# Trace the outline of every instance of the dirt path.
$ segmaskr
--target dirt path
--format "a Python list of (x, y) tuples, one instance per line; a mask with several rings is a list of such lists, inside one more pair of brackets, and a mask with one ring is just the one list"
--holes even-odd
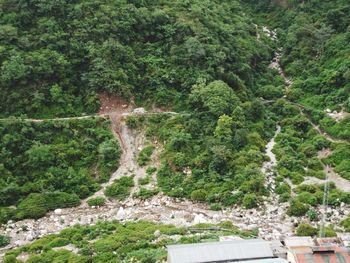
[(300, 104), (290, 102), (293, 104), (297, 106), (298, 106), (299, 109), (301, 114), (307, 118), (309, 122), (318, 133), (324, 137), (329, 141), (334, 143), (338, 143), (349, 144), (349, 141), (341, 139), (335, 138), (328, 134), (324, 131), (315, 123), (310, 115), (306, 112), (304, 107)]

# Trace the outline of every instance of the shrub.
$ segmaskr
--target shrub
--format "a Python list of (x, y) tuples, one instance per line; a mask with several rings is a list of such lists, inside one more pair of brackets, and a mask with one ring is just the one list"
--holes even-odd
[(138, 183), (141, 185), (145, 185), (150, 183), (150, 177), (146, 176), (148, 177), (139, 178)]
[(159, 190), (155, 189), (149, 190), (151, 189), (141, 188), (138, 193), (136, 193), (135, 192), (134, 197), (144, 200), (148, 199), (155, 195), (159, 193)]
[(126, 120), (126, 123), (129, 128), (134, 129), (137, 127), (137, 119), (133, 116), (128, 116)]
[(150, 158), (155, 148), (154, 146), (150, 145), (151, 146), (147, 146), (141, 150), (137, 159), (137, 161), (140, 166), (143, 166), (147, 164), (147, 162), (149, 162), (151, 158)]
[(222, 207), (220, 204), (216, 203), (210, 205), (210, 209), (215, 211), (219, 211), (223, 208)]
[(8, 245), (10, 241), (9, 237), (1, 235), (0, 236), (0, 247), (3, 247)]
[(68, 239), (59, 237), (57, 237), (48, 244), (51, 247), (61, 247), (69, 244), (70, 243)]
[(337, 235), (336, 231), (331, 227), (326, 227), (325, 230), (325, 237), (336, 237)]
[(43, 194), (46, 204), (46, 208), (49, 210), (53, 210), (57, 208), (63, 208), (72, 207), (76, 206), (80, 204), (80, 200), (78, 196), (75, 194), (71, 194), (63, 192), (55, 192), (53, 193), (49, 193)]
[(242, 204), (244, 208), (249, 209), (254, 208), (258, 206), (258, 199), (256, 195), (257, 194), (250, 193), (252, 194), (248, 194), (244, 196)]
[(342, 221), (341, 221), (340, 225), (341, 223), (341, 226), (343, 226), (346, 232), (350, 232), (350, 214), (347, 218)]
[(298, 200), (295, 199), (290, 202), (290, 205), (287, 211), (287, 214), (291, 216), (301, 216), (305, 215), (308, 211), (309, 210), (309, 206), (305, 204), (304, 204)]
[(103, 206), (105, 203), (105, 198), (101, 197), (95, 197), (97, 198), (92, 198), (87, 201), (88, 205), (91, 206)]
[(288, 192), (281, 194), (279, 198), (279, 202), (282, 203), (289, 201), (290, 197), (291, 199), (291, 194)]
[(290, 193), (291, 192), (291, 188), (287, 183), (284, 183), (280, 184), (276, 187), (275, 192), (280, 195), (287, 193)]
[(157, 171), (157, 168), (155, 167), (149, 167), (146, 169), (146, 173), (149, 175), (153, 175), (152, 174)]
[(314, 196), (310, 193), (306, 192), (303, 192), (299, 194), (297, 198), (298, 200), (299, 201), (305, 204), (308, 204), (313, 206), (317, 205), (318, 202), (316, 197)]
[(191, 199), (194, 201), (201, 202), (205, 201), (207, 197), (207, 192), (203, 189), (200, 189), (192, 191), (191, 195)]
[(48, 211), (46, 204), (46, 200), (42, 194), (35, 193), (31, 194), (27, 197), (27, 198), (20, 202), (18, 206), (18, 210), (16, 216), (19, 219), (32, 218), (37, 219), (45, 215)]
[(15, 215), (16, 219), (23, 219), (30, 218), (37, 219), (45, 215), (49, 211), (58, 208), (74, 207), (80, 204), (80, 198), (75, 194), (70, 194), (62, 192), (57, 192), (53, 193), (44, 193), (46, 194), (33, 193), (19, 203), (18, 208)]
[(15, 215), (16, 210), (12, 208), (8, 208), (4, 207), (5, 208), (0, 208), (0, 225), (3, 224), (7, 223), (9, 220), (13, 220)]
[(305, 223), (303, 223), (298, 226), (296, 230), (296, 235), (299, 236), (316, 236), (318, 234), (318, 230), (310, 225)]
[(307, 213), (307, 215), (311, 222), (312, 221), (316, 221), (318, 220), (318, 216), (316, 211), (314, 210), (309, 210)]
[(105, 191), (105, 195), (108, 197), (113, 198), (115, 198), (119, 200), (123, 200), (127, 198), (129, 196), (130, 192), (130, 188), (134, 186), (134, 182), (132, 177), (124, 176), (119, 179), (115, 180), (112, 185), (107, 187)]

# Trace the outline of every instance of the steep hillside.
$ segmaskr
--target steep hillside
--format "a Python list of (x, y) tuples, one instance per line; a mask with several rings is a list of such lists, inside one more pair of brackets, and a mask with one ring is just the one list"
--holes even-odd
[(0, 82), (2, 93), (0, 101), (0, 111), (2, 116), (26, 114), (31, 117), (79, 115), (97, 111), (99, 103), (97, 93), (106, 91), (128, 98), (134, 95), (142, 105), (147, 101), (161, 105), (177, 104), (181, 105), (192, 86), (200, 78), (208, 81), (223, 80), (244, 97), (253, 86), (254, 78), (261, 70), (260, 62), (268, 58), (269, 54), (265, 45), (256, 41), (255, 29), (243, 12), (237, 1), (137, 1), (132, 0), (108, 1), (103, 0), (73, 1), (41, 1), (31, 0), (23, 1), (19, 4), (13, 0), (5, 0), (0, 2), (0, 63), (1, 67)]
[[(0, 246), (8, 245), (3, 251), (28, 243), (47, 234), (55, 234), (8, 253), (6, 259), (13, 263), (22, 257), (47, 262), (58, 256), (68, 262), (129, 261), (133, 258), (145, 262), (155, 262), (165, 257), (163, 245), (174, 242), (172, 234), (187, 236), (175, 242), (203, 241), (214, 236), (207, 232), (200, 238), (192, 234), (190, 226), (199, 223), (212, 223), (206, 228), (215, 229), (214, 240), (223, 225), (219, 222), (228, 220), (253, 234), (268, 239), (280, 239), (295, 233), (299, 235), (318, 234), (322, 218), (326, 220), (326, 236), (333, 236), (342, 231), (349, 231), (350, 173), (350, 4), (344, 0), (277, 1), (181, 0), (93, 0), (81, 1), (1, 0), (0, 6), (0, 147)], [(146, 222), (129, 223), (140, 219), (186, 227), (161, 226)], [(230, 224), (224, 223), (230, 233), (246, 235)], [(157, 227), (164, 231), (164, 240), (154, 233)], [(101, 223), (97, 221), (115, 219), (125, 223)], [(134, 231), (143, 227), (145, 231), (139, 235)], [(56, 251), (61, 245), (69, 251)], [(78, 224), (95, 226), (72, 226)]]

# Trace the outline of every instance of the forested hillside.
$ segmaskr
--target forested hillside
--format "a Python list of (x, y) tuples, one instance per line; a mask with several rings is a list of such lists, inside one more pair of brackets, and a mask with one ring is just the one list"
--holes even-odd
[[(268, 3), (271, 1), (258, 1), (253, 10), (259, 14), (259, 18), (267, 22), (270, 26), (279, 28), (279, 44), (283, 48), (281, 61), (287, 75), (293, 78), (294, 84), (288, 92), (288, 98), (293, 101), (302, 103), (315, 121), (328, 133), (336, 137), (350, 139), (350, 122), (348, 113), (350, 112), (350, 101), (349, 97), (350, 91), (350, 31), (349, 2), (344, 0), (330, 1), (325, 0), (321, 1), (289, 1), (289, 8), (287, 9)], [(344, 114), (328, 114), (334, 111)]]
[[(45, 122), (31, 123), (18, 120), (9, 120), (1, 123), (0, 134), (1, 138), (0, 169), (1, 174), (0, 181), (0, 225), (10, 219), (38, 218), (44, 215), (47, 211), (62, 207), (69, 207), (78, 205), (81, 198), (85, 198), (98, 190), (101, 183), (107, 181), (113, 171), (117, 168), (120, 151), (118, 143), (109, 131), (109, 123), (102, 119), (89, 119), (87, 120), (73, 121)], [(6, 209), (1, 207), (19, 204), (17, 209)]]
[[(230, 233), (245, 235), (254, 233), (270, 240), (292, 235), (317, 235), (323, 216), (326, 222), (326, 236), (332, 236), (341, 231), (349, 231), (350, 219), (344, 211), (349, 209), (350, 199), (350, 5), (347, 0), (75, 0), (0, 0), (0, 165), (0, 247), (19, 239), (27, 243), (26, 230), (36, 238), (42, 236), (35, 221), (26, 221), (30, 228), (25, 230), (13, 227), (24, 219), (38, 219), (49, 228), (43, 233), (55, 233), (74, 224), (76, 216), (80, 224), (91, 224), (103, 219), (134, 220), (142, 219), (185, 226), (201, 223), (217, 223), (228, 219), (253, 232), (242, 232), (228, 223), (223, 223)], [(165, 257), (163, 246), (174, 241), (170, 238), (174, 233), (191, 237), (179, 239), (175, 242), (203, 241), (207, 236), (196, 238), (189, 229), (141, 223), (102, 223), (84, 228), (76, 226), (9, 253), (6, 259), (13, 263), (22, 252), (45, 251), (31, 256), (32, 260), (48, 262), (57, 256), (68, 262), (102, 262), (137, 259), (141, 262), (154, 262)], [(159, 227), (167, 236), (164, 242), (152, 234)], [(70, 252), (57, 252), (54, 248), (63, 246), (70, 248)], [(61, 218), (72, 218), (70, 223)], [(141, 234), (135, 232), (145, 227)]]
[[(151, 118), (144, 127), (149, 137), (156, 137), (166, 144), (163, 163), (158, 173), (159, 184), (166, 193), (172, 196), (191, 198), (195, 201), (211, 201), (217, 208), (220, 203), (227, 205), (244, 203), (246, 208), (258, 206), (261, 196), (268, 195), (259, 167), (266, 158), (263, 153), (267, 138), (272, 136), (275, 123), (269, 117), (270, 113), (255, 95), (281, 94), (281, 89), (265, 92), (263, 87), (271, 82), (282, 84), (283, 80), (266, 67), (273, 54), (272, 41), (265, 35), (257, 36), (257, 29), (237, 1), (24, 1), (19, 4), (11, 0), (3, 0), (1, 4), (1, 69), (0, 80), (2, 93), (0, 106), (2, 117), (27, 115), (30, 119), (93, 114), (99, 110), (99, 95), (103, 92), (135, 101), (138, 105), (166, 107), (189, 112), (174, 119), (167, 120), (165, 115), (159, 119)], [(41, 197), (30, 193), (63, 191), (84, 198), (98, 189), (98, 183), (109, 178), (118, 159), (119, 151), (117, 144), (113, 152), (113, 141), (108, 141), (108, 126), (95, 121), (74, 119), (60, 123), (41, 123), (1, 122), (3, 150), (1, 161), (3, 169), (1, 206), (16, 204), (28, 195), (36, 207), (40, 207)], [(58, 201), (56, 206), (25, 216), (19, 215), (14, 218), (39, 217), (47, 210), (67, 206), (66, 202)], [(193, 171), (193, 176), (185, 181), (182, 170), (187, 167)]]
[(223, 80), (247, 100), (248, 87), (252, 87), (256, 76), (263, 68), (260, 62), (270, 57), (265, 45), (255, 40), (255, 28), (243, 12), (238, 2), (234, 1), (167, 1), (161, 0), (151, 1), (127, 0), (49, 1), (31, 0), (25, 1), (3, 0), (0, 4), (0, 59), (1, 69), (0, 80), (2, 91), (0, 111), (2, 116), (26, 114), (37, 117), (77, 115), (98, 111), (98, 92), (106, 91), (128, 98), (134, 95), (142, 104), (147, 101), (160, 105), (179, 104), (199, 78), (209, 81)]

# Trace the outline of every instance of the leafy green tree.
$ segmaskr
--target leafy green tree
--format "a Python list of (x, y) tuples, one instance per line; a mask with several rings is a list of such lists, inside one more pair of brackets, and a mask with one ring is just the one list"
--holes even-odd
[(191, 99), (193, 103), (202, 103), (203, 107), (216, 116), (219, 116), (225, 114), (230, 114), (233, 108), (239, 101), (233, 90), (225, 83), (222, 81), (213, 81), (207, 85), (200, 83), (196, 85), (192, 88)]
[(215, 127), (214, 135), (220, 142), (224, 143), (228, 143), (232, 142), (233, 138), (233, 132), (232, 130), (233, 122), (232, 118), (226, 115), (223, 115), (219, 117), (216, 128)]

